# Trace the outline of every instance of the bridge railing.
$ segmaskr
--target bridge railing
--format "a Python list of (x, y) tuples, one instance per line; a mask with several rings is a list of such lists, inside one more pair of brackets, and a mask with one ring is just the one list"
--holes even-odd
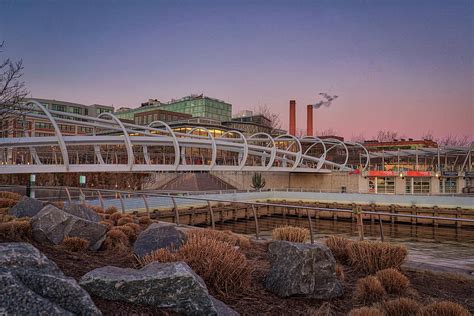
[[(423, 215), (361, 210), (361, 206), (353, 204), (351, 208), (320, 207), (308, 205), (293, 204), (286, 202), (273, 202), (269, 200), (265, 202), (259, 200), (258, 195), (253, 194), (260, 192), (243, 193), (234, 192), (223, 195), (219, 194), (193, 195), (150, 192), (118, 190), (70, 187), (35, 187), (35, 191), (41, 196), (41, 200), (52, 202), (79, 203), (100, 206), (104, 209), (113, 206), (123, 213), (142, 210), (148, 214), (163, 211), (172, 211), (173, 220), (177, 225), (181, 225), (180, 216), (190, 209), (197, 207), (206, 208), (211, 228), (216, 229), (216, 207), (227, 205), (232, 207), (243, 206), (251, 213), (248, 217), (253, 221), (256, 239), (260, 238), (261, 226), (259, 222), (261, 215), (260, 210), (271, 207), (281, 209), (283, 214), (291, 215), (290, 210), (294, 210), (293, 214), (305, 219), (310, 232), (310, 239), (313, 244), (315, 232), (313, 223), (321, 212), (331, 212), (335, 214), (347, 214), (357, 222), (360, 239), (364, 240), (364, 215), (377, 219), (379, 224), (380, 238), (383, 242), (384, 236), (382, 218), (390, 218), (392, 223), (394, 219), (405, 218), (421, 220), (444, 221), (459, 223), (474, 223), (474, 219), (470, 218)], [(0, 190), (6, 190), (24, 194), (24, 187), (18, 186), (0, 187)], [(258, 199), (245, 201), (237, 199), (237, 194), (249, 194), (249, 198)], [(265, 199), (265, 192), (261, 192), (261, 199)]]

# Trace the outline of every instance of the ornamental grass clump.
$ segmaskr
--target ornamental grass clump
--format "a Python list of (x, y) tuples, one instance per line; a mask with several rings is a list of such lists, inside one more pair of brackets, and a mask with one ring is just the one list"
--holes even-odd
[(60, 246), (69, 251), (74, 252), (83, 252), (87, 250), (89, 246), (89, 241), (86, 240), (78, 237), (65, 237), (61, 243)]
[(20, 241), (27, 241), (31, 239), (32, 228), (29, 219), (25, 220), (14, 220), (6, 222), (0, 223), (0, 236), (8, 239)]
[(327, 246), (331, 251), (336, 260), (342, 263), (347, 263), (349, 260), (348, 247), (352, 242), (352, 240), (345, 238), (337, 236), (331, 236), (327, 238), (325, 242)]
[(413, 299), (407, 298), (400, 298), (396, 299), (388, 300), (376, 306), (384, 311), (386, 316), (410, 316), (417, 315), (421, 308), (421, 304)]
[(114, 206), (110, 206), (106, 208), (105, 211), (106, 214), (113, 214), (117, 212), (118, 211), (116, 207)]
[(0, 191), (0, 199), (8, 199), (13, 200), (18, 202), (21, 198), (22, 196), (19, 194), (11, 192), (4, 191)]
[(223, 295), (231, 293), (236, 294), (243, 292), (250, 284), (250, 277), (252, 270), (250, 265), (243, 254), (231, 244), (201, 235), (190, 235), (184, 245), (176, 252), (172, 252), (166, 249), (160, 249), (140, 258), (137, 259), (141, 266), (148, 264), (155, 261), (162, 262), (184, 261), (191, 267), (193, 271), (203, 278), (207, 285), (215, 291)]
[(151, 223), (151, 218), (148, 216), (143, 216), (138, 218), (138, 223), (143, 225), (147, 225)]
[(128, 223), (133, 223), (133, 218), (127, 215), (128, 216), (123, 216), (117, 220), (116, 224), (118, 225), (116, 226), (122, 226)]
[(278, 227), (272, 230), (272, 238), (276, 240), (280, 240), (292, 242), (303, 243), (309, 240), (310, 238), (310, 233), (308, 229), (299, 227), (289, 226), (281, 226), (283, 227)]
[(13, 199), (7, 198), (0, 198), (0, 208), (9, 208), (17, 204), (18, 201)]
[(394, 245), (384, 242), (358, 241), (350, 243), (347, 247), (348, 251), (348, 256), (350, 265), (359, 270), (370, 274), (375, 273), (380, 270), (391, 268), (400, 268), (408, 253), (406, 247), (398, 245)]
[(381, 301), (387, 294), (384, 288), (380, 282), (376, 277), (372, 276), (367, 276), (369, 277), (362, 278), (357, 281), (354, 297), (354, 300), (358, 303), (366, 304), (370, 304)]
[(359, 308), (353, 309), (349, 312), (348, 316), (384, 316), (384, 313), (380, 310), (374, 307), (363, 307)]
[(233, 246), (238, 246), (246, 249), (250, 247), (250, 241), (248, 237), (235, 234), (228, 230), (224, 231), (213, 230), (209, 229), (193, 229), (186, 232), (187, 238), (198, 237), (204, 237), (220, 241), (225, 242)]
[(137, 234), (133, 228), (128, 226), (116, 226), (112, 229), (122, 231), (127, 237), (128, 239), (131, 243), (137, 239)]
[(471, 315), (469, 311), (459, 304), (453, 302), (447, 301), (440, 301), (428, 305), (422, 308), (421, 309), (417, 316), (469, 316)]
[(119, 229), (113, 228), (107, 232), (105, 241), (103, 243), (103, 248), (107, 250), (125, 250), (129, 247), (130, 243), (129, 244), (129, 239), (125, 233)]
[(387, 293), (392, 294), (401, 294), (407, 290), (410, 284), (408, 278), (399, 271), (393, 268), (389, 268), (387, 269), (381, 270), (376, 273), (377, 278), (385, 289)]

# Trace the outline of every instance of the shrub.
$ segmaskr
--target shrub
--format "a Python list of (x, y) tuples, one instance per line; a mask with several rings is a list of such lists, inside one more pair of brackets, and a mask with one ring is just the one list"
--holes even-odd
[(469, 316), (470, 312), (462, 306), (456, 303), (448, 301), (440, 301), (428, 305), (422, 308), (417, 315), (420, 316)]
[(326, 244), (327, 246), (331, 251), (336, 260), (342, 263), (347, 263), (349, 258), (348, 253), (348, 247), (352, 242), (352, 240), (337, 236), (330, 236), (330, 237), (326, 239)]
[(112, 214), (109, 217), (109, 219), (115, 222), (117, 222), (122, 216), (122, 214), (118, 212), (116, 212)]
[(381, 270), (376, 273), (376, 276), (382, 285), (385, 289), (387, 293), (392, 294), (400, 294), (404, 292), (409, 286), (409, 281), (407, 277), (397, 270), (392, 268)]
[(128, 246), (129, 248), (129, 240), (125, 233), (122, 231), (118, 229), (113, 228), (107, 232), (106, 238), (103, 244), (103, 247), (107, 250), (125, 250)]
[(242, 291), (250, 285), (250, 275), (252, 270), (244, 255), (237, 249), (229, 243), (206, 237), (194, 235), (189, 237), (185, 244), (175, 253), (162, 249), (154, 252), (138, 260), (142, 266), (154, 261), (164, 262), (175, 261), (184, 261), (199, 275), (204, 279), (207, 285), (222, 294), (231, 293), (237, 293)]
[(70, 251), (75, 252), (83, 252), (87, 250), (89, 246), (89, 241), (86, 240), (78, 237), (65, 237), (63, 241), (62, 241), (60, 245), (64, 248)]
[(105, 221), (101, 221), (98, 223), (106, 226), (107, 226), (107, 230), (109, 230), (113, 228), (114, 227), (114, 223), (108, 220), (103, 220)]
[(386, 296), (386, 292), (384, 288), (380, 282), (375, 276), (369, 276), (358, 280), (356, 286), (354, 299), (357, 302), (365, 304), (369, 304), (380, 301), (382, 299)]
[(122, 226), (128, 223), (133, 223), (133, 218), (132, 218), (128, 216), (124, 216), (120, 218), (117, 221), (117, 226)]
[(349, 312), (348, 316), (384, 316), (384, 313), (378, 309), (373, 307), (364, 307), (360, 308), (353, 309)]
[(13, 200), (18, 201), (21, 199), (21, 195), (16, 193), (4, 191), (0, 191), (0, 199), (9, 199)]
[(0, 236), (10, 239), (15, 240), (29, 240), (31, 237), (31, 226), (29, 220), (14, 220), (8, 222), (0, 223)]
[(105, 213), (109, 214), (113, 214), (117, 212), (117, 208), (114, 206), (110, 206), (106, 208)]
[(148, 254), (142, 257), (141, 258), (136, 256), (137, 261), (138, 261), (141, 266), (145, 266), (153, 262), (159, 262), (163, 263), (179, 261), (179, 257), (177, 253), (172, 252), (168, 249), (166, 248), (161, 248)]
[(225, 242), (233, 246), (238, 246), (245, 249), (250, 247), (250, 242), (248, 237), (235, 234), (228, 230), (224, 231), (213, 230), (209, 229), (193, 229), (186, 232), (187, 237), (204, 237), (220, 241)]
[(272, 238), (276, 240), (282, 240), (286, 241), (302, 243), (307, 241), (310, 237), (310, 233), (308, 229), (304, 228), (289, 226), (281, 226), (283, 227), (278, 227), (272, 230)]
[(416, 315), (420, 310), (421, 304), (414, 300), (409, 298), (399, 298), (397, 299), (389, 300), (377, 305), (380, 309), (384, 310), (386, 316), (409, 316)]
[(134, 230), (134, 231), (137, 235), (139, 233), (141, 229), (140, 225), (139, 225), (135, 223), (128, 223), (123, 226), (130, 227)]
[(17, 205), (17, 200), (6, 198), (0, 198), (0, 208), (8, 208), (14, 206), (16, 203)]
[(391, 268), (399, 268), (404, 261), (407, 255), (407, 249), (403, 246), (393, 245), (389, 243), (383, 242), (358, 241), (356, 242), (349, 243), (347, 247), (349, 260), (350, 264), (361, 271), (368, 273), (374, 273), (380, 270)]
[(142, 216), (143, 217), (139, 217), (138, 221), (140, 225), (141, 224), (146, 225), (151, 223), (151, 218), (148, 216)]
[(117, 226), (112, 229), (116, 230), (119, 230), (123, 232), (131, 242), (137, 239), (137, 234), (133, 228), (129, 226)]

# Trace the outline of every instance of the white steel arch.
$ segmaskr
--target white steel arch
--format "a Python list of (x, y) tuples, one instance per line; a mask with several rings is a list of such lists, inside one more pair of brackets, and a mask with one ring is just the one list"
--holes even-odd
[(211, 158), (211, 162), (209, 166), (209, 170), (212, 170), (216, 162), (217, 154), (217, 147), (215, 139), (211, 132), (206, 128), (204, 127), (195, 127), (186, 133), (192, 135), (193, 132), (200, 129), (205, 131), (208, 135), (208, 136), (211, 141), (212, 154)]
[(168, 124), (162, 121), (159, 120), (151, 122), (148, 126), (152, 128), (154, 124), (160, 124), (164, 126), (173, 139), (173, 144), (175, 153), (174, 168), (176, 170), (177, 170), (179, 165), (180, 159), (180, 152), (179, 143), (176, 136), (174, 132)]
[(244, 135), (241, 132), (233, 130), (232, 131), (228, 131), (222, 134), (220, 138), (224, 138), (224, 136), (230, 134), (234, 133), (240, 136), (240, 139), (243, 141), (244, 147), (243, 155), (240, 162), (239, 163), (239, 170), (242, 170), (244, 167), (246, 163), (248, 155), (248, 144), (247, 140)]
[(121, 121), (114, 115), (110, 113), (105, 112), (98, 115), (98, 119), (104, 116), (108, 116), (109, 117), (119, 125), (123, 133), (125, 146), (126, 146), (127, 152), (128, 167), (132, 170), (134, 162), (134, 156), (132, 144), (128, 133), (125, 127)]
[(69, 169), (69, 158), (67, 148), (63, 138), (63, 136), (58, 125), (57, 124), (55, 120), (51, 114), (42, 104), (37, 101), (33, 100), (32, 100), (27, 103), (28, 104), (32, 104), (39, 108), (46, 116), (51, 123), (55, 131), (55, 134), (58, 140), (58, 144), (63, 158), (64, 164), (66, 171), (70, 170)]
[[(298, 147), (298, 151), (296, 155), (295, 161), (292, 167), (292, 170), (295, 170), (299, 165), (301, 160), (302, 154), (302, 146), (300, 140), (296, 137), (292, 135), (288, 134), (283, 134), (285, 135), (280, 135), (275, 138), (275, 141), (280, 139), (287, 138), (293, 139), (296, 143)], [(289, 145), (286, 150), (288, 151), (292, 145)]]
[(265, 167), (265, 170), (269, 170), (272, 167), (276, 157), (276, 154), (277, 150), (274, 138), (272, 137), (268, 134), (263, 132), (260, 132), (258, 133), (253, 134), (249, 137), (248, 138), (249, 140), (253, 139), (257, 136), (263, 136), (267, 137), (270, 141), (272, 145), (271, 151), (270, 155), (271, 153), (270, 159), (268, 163)]
[(323, 147), (324, 152), (323, 153), (319, 159), (321, 159), (317, 162), (317, 166), (316, 169), (319, 170), (321, 169), (323, 165), (326, 160), (326, 156), (327, 150), (325, 143), (320, 138), (313, 136), (305, 136), (301, 139), (305, 140), (306, 139), (312, 139), (316, 141), (307, 148), (303, 155), (305, 155), (315, 146), (320, 143)]

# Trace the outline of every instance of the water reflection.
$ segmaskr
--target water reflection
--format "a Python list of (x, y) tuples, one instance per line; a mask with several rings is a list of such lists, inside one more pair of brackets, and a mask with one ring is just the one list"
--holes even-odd
[[(444, 227), (383, 223), (383, 230), (386, 241), (402, 243), (409, 249), (409, 261), (424, 262), (434, 265), (474, 270), (474, 230), (465, 228)], [(349, 221), (313, 220), (313, 227), (316, 238), (322, 238), (332, 235), (338, 235), (357, 239), (358, 233), (357, 223)], [(271, 230), (278, 226), (289, 225), (309, 228), (307, 218), (273, 216), (259, 218), (260, 235), (264, 238), (271, 238)], [(216, 223), (216, 228), (228, 230), (243, 234), (255, 234), (255, 225), (253, 220), (241, 220), (234, 222)], [(380, 228), (378, 223), (364, 222), (364, 236), (370, 240), (380, 240)]]

